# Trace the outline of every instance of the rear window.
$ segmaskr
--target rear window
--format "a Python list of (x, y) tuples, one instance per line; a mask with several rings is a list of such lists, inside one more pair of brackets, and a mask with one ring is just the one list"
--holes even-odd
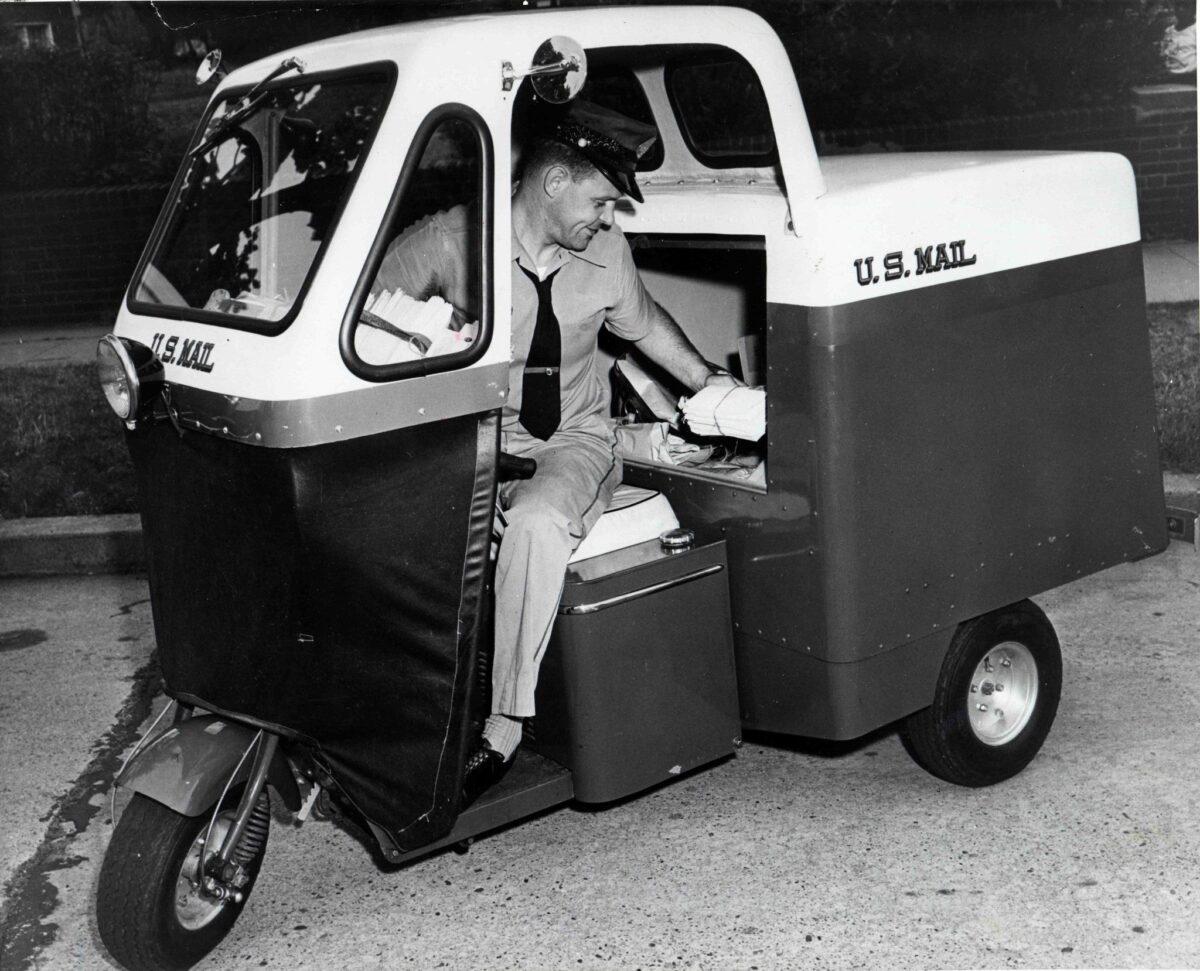
[(774, 164), (776, 145), (766, 98), (756, 73), (746, 61), (734, 52), (713, 50), (670, 64), (666, 72), (668, 95), (683, 135), (694, 155), (712, 168)]
[(165, 224), (139, 274), (131, 297), (135, 309), (160, 315), (191, 318), (267, 332), (279, 331), (290, 321), (340, 213), (385, 108), (390, 88), (391, 73), (380, 69), (368, 75), (303, 78), (256, 94), (246, 105), (234, 94), (217, 103), (188, 162)]

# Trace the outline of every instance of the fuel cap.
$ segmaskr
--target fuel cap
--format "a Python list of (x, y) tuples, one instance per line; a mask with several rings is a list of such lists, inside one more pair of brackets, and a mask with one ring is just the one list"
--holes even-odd
[(694, 534), (692, 530), (684, 528), (674, 528), (660, 534), (659, 541), (663, 549), (673, 553), (689, 549), (694, 541)]

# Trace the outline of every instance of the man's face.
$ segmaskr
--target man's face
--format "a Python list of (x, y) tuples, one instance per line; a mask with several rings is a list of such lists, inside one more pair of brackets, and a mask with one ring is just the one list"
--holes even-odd
[(555, 243), (568, 250), (579, 252), (585, 250), (596, 233), (612, 225), (614, 205), (622, 194), (608, 179), (598, 172), (593, 172), (590, 176), (577, 180), (566, 179), (549, 206), (549, 232)]

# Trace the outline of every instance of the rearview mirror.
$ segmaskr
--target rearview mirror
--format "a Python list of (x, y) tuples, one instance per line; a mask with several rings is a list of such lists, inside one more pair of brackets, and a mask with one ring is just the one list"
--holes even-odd
[(502, 62), (502, 86), (504, 91), (510, 91), (518, 77), (530, 77), (535, 93), (543, 100), (552, 104), (564, 104), (577, 96), (586, 81), (587, 71), (587, 59), (583, 48), (573, 39), (563, 36), (554, 36), (543, 42), (536, 51), (530, 69), (519, 73), (515, 72), (511, 62)]
[(222, 55), (220, 49), (212, 49), (201, 62), (195, 74), (195, 83), (198, 85), (203, 85), (219, 72), (221, 63)]

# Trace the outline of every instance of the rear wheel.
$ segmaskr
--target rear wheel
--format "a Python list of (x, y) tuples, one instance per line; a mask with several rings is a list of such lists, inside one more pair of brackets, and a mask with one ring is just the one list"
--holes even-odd
[(998, 783), (1020, 772), (1038, 753), (1055, 718), (1061, 692), (1062, 664), (1058, 639), (1046, 615), (1030, 601), (1022, 601), (961, 624), (951, 641), (937, 682), (933, 705), (906, 718), (900, 736), (913, 759), (933, 775), (959, 785), (979, 787)]
[[(258, 801), (235, 855), (249, 878), (240, 889), (241, 899), (218, 899), (201, 892), (201, 862), (212, 809), (196, 817), (186, 817), (141, 794), (135, 794), (115, 828), (100, 874), (97, 901), (97, 922), (100, 935), (111, 956), (130, 971), (157, 971), (189, 968), (215, 948), (232, 927), (254, 885), (264, 856), (269, 824), (269, 805), (265, 791)], [(238, 806), (236, 795), (230, 794), (214, 825), (209, 842), (210, 854), (220, 847)]]

